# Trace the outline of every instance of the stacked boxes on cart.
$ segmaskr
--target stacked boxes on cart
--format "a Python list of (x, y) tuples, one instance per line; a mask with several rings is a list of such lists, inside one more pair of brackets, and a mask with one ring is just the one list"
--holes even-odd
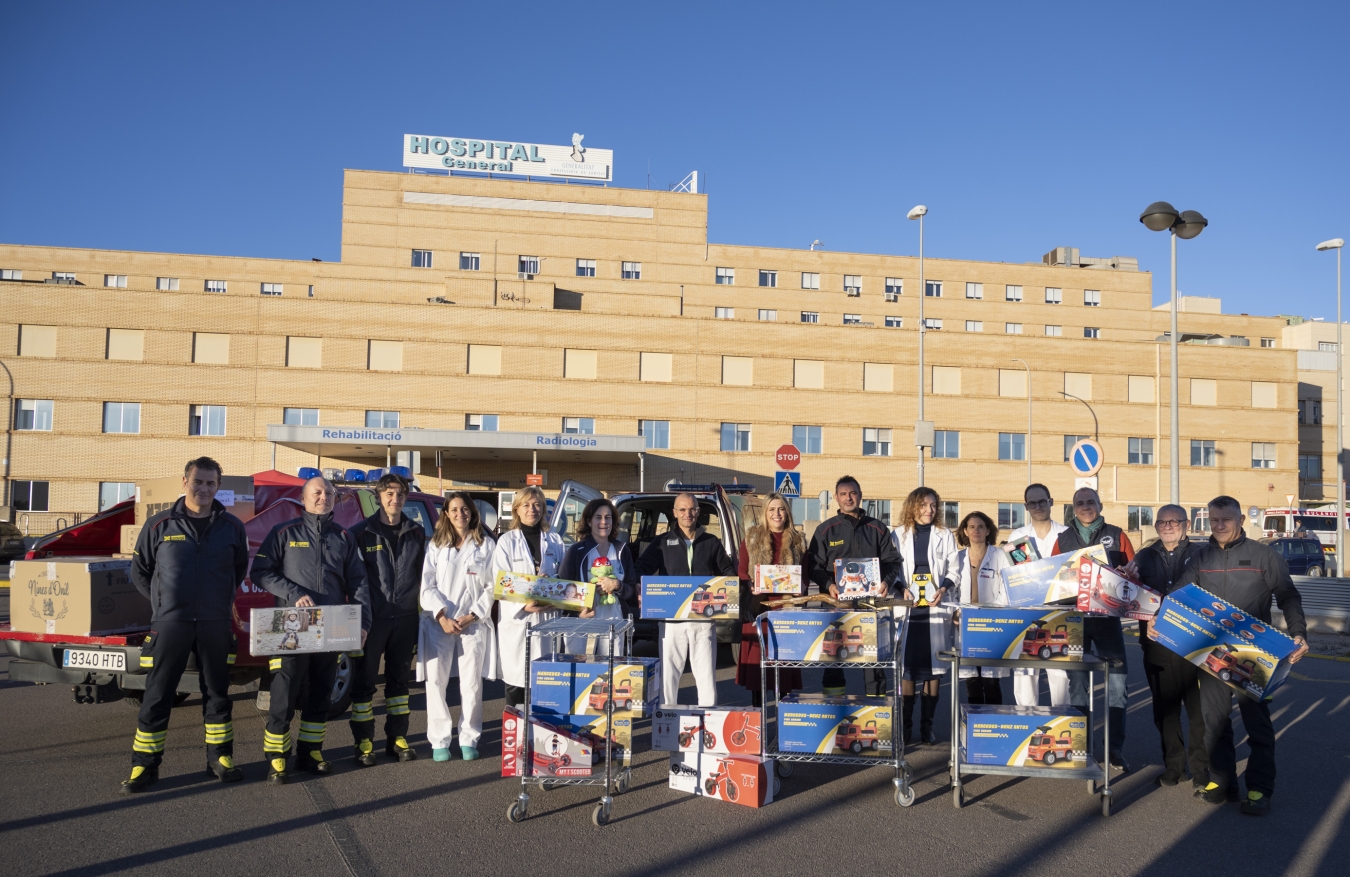
[(653, 714), (652, 745), (655, 751), (670, 751), (670, 789), (752, 807), (760, 807), (773, 802), (773, 760), (762, 757), (763, 725), (760, 711), (753, 709), (689, 707), (662, 705)]
[(644, 576), (641, 580), (640, 606), (642, 618), (663, 621), (713, 621), (738, 619), (740, 612), (740, 596), (739, 581), (736, 577), (674, 576)]
[(525, 765), (526, 733), (523, 712), (508, 706), (502, 716), (502, 758), (501, 777), (530, 776), (569, 778), (591, 776), (594, 769), (604, 762), (605, 744), (604, 739), (561, 721), (548, 721), (534, 716), (529, 722), (529, 732), (533, 735), (531, 765)]
[(890, 698), (865, 696), (830, 696), (811, 694), (784, 696), (778, 705), (778, 749), (783, 752), (832, 755), (857, 755), (893, 758), (892, 733), (893, 704)]
[(890, 611), (785, 610), (768, 612), (769, 627), (767, 645), (769, 660), (851, 663), (884, 662), (892, 659), (894, 644), (894, 617)]
[(1083, 613), (1074, 608), (1041, 606), (1032, 607), (961, 607), (959, 645), (961, 658), (997, 660), (1044, 659), (1052, 660), (1081, 661), (1083, 654)]
[(1006, 706), (961, 704), (959, 736), (962, 763), (1025, 767), (1082, 768), (1087, 763), (1087, 718), (1075, 707)]

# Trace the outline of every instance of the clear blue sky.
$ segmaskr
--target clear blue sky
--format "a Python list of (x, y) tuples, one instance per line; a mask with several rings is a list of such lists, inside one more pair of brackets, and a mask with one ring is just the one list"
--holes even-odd
[(0, 3), (0, 126), (0, 242), (330, 260), (338, 258), (342, 168), (398, 170), (404, 132), (559, 143), (582, 131), (589, 146), (614, 148), (618, 185), (664, 187), (697, 168), (707, 176), (712, 241), (801, 248), (818, 238), (833, 250), (913, 254), (918, 229), (903, 216), (914, 203), (928, 204), (926, 253), (961, 259), (1034, 261), (1054, 246), (1078, 246), (1086, 256), (1133, 255), (1154, 274), (1155, 299), (1167, 296), (1167, 240), (1136, 222), (1141, 209), (1156, 198), (1205, 213), (1212, 225), (1199, 239), (1181, 244), (1181, 291), (1223, 297), (1226, 311), (1334, 316), (1334, 256), (1312, 249), (1321, 239), (1349, 236), (1350, 7), (1343, 3), (907, 4), (594, 3)]

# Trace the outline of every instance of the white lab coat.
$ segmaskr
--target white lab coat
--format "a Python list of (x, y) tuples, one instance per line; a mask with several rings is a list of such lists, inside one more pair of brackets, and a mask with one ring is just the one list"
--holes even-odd
[[(1008, 562), (1005, 554), (996, 546), (988, 546), (978, 573), (979, 605), (1008, 606), (1008, 598), (1000, 571)], [(955, 598), (961, 605), (971, 605), (971, 573), (968, 548), (963, 548), (958, 553), (956, 561), (957, 583)], [(1007, 668), (983, 667), (961, 667), (960, 678), (970, 678), (978, 675), (988, 678), (1002, 678), (1010, 675)]]
[[(560, 615), (555, 609), (535, 613), (525, 612), (523, 603), (501, 601), (499, 605), (499, 620), (497, 636), (502, 678), (507, 685), (524, 687), (526, 671), (525, 660), (525, 641), (529, 627)], [(497, 543), (491, 559), (491, 578), (494, 583), (498, 572), (505, 571), (536, 574), (536, 567), (523, 533), (516, 528), (503, 534)], [(565, 553), (565, 548), (559, 535), (550, 531), (542, 531), (541, 536), (541, 560), (537, 574), (549, 576), (556, 575)], [(531, 648), (537, 649), (540, 643), (536, 642)]]
[[(945, 587), (942, 583), (946, 580), (956, 581), (955, 561), (958, 549), (953, 531), (934, 525), (930, 532), (928, 544), (928, 565), (935, 584), (939, 587)], [(892, 528), (892, 541), (904, 559), (903, 574), (904, 587), (911, 588), (911, 582), (914, 569), (914, 530), (904, 527)], [(952, 594), (944, 594), (943, 603), (954, 602)]]
[[(1030, 523), (1014, 530), (1007, 537), (1008, 541), (1028, 536), (1033, 539), (1042, 558), (1053, 556), (1059, 534), (1067, 530), (1067, 526), (1052, 519), (1050, 530), (1044, 539), (1038, 536)], [(1017, 705), (1035, 706), (1038, 702), (1039, 674), (1036, 669), (1018, 669), (1014, 675), (1014, 694)], [(1053, 707), (1068, 704), (1068, 683), (1067, 670), (1045, 670)]]
[(1007, 535), (1006, 540), (1011, 541), (1024, 537), (1029, 537), (1033, 539), (1042, 558), (1046, 558), (1054, 555), (1054, 547), (1059, 535), (1068, 529), (1066, 525), (1052, 519), (1050, 523), (1051, 527), (1046, 538), (1042, 539), (1036, 533), (1033, 525), (1029, 523), (1021, 528), (1017, 528)]

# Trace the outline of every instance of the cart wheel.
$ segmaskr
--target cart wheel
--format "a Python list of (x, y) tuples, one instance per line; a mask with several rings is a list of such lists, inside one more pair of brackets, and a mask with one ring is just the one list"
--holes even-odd
[(608, 808), (602, 803), (597, 804), (592, 814), (592, 821), (598, 827), (608, 824), (610, 817)]
[(916, 793), (913, 787), (906, 782), (897, 787), (895, 793), (896, 804), (903, 808), (907, 808), (913, 805), (916, 799)]
[(909, 765), (905, 764), (903, 768), (903, 783), (907, 786), (912, 784), (913, 776), (913, 770)]
[(1089, 795), (1094, 795), (1098, 794), (1096, 786), (1095, 781), (1089, 779), (1087, 782), (1088, 791)]
[(545, 781), (540, 783), (541, 790), (546, 792), (553, 791), (555, 787), (553, 783), (549, 781)]
[(1101, 799), (1102, 817), (1108, 817), (1111, 815), (1111, 796), (1108, 794), (1102, 794)]
[(510, 822), (515, 823), (521, 823), (526, 817), (526, 810), (519, 800), (510, 803), (507, 812), (507, 817)]
[(963, 790), (961, 786), (958, 785), (953, 787), (953, 806), (957, 809), (961, 809), (964, 802)]
[(775, 771), (779, 777), (785, 779), (792, 776), (794, 767), (791, 762), (775, 761)]
[(630, 789), (630, 773), (625, 771), (620, 774), (616, 782), (616, 790), (618, 794), (624, 794)]

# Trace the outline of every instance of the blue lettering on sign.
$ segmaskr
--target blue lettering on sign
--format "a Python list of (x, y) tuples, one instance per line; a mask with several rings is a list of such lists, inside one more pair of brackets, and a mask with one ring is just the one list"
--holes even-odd
[(550, 446), (584, 448), (597, 447), (597, 441), (593, 438), (575, 435), (536, 435), (536, 446)]
[(351, 429), (335, 429), (323, 428), (320, 436), (325, 439), (374, 441), (387, 442), (398, 442), (402, 440), (401, 432), (387, 432), (375, 430)]

